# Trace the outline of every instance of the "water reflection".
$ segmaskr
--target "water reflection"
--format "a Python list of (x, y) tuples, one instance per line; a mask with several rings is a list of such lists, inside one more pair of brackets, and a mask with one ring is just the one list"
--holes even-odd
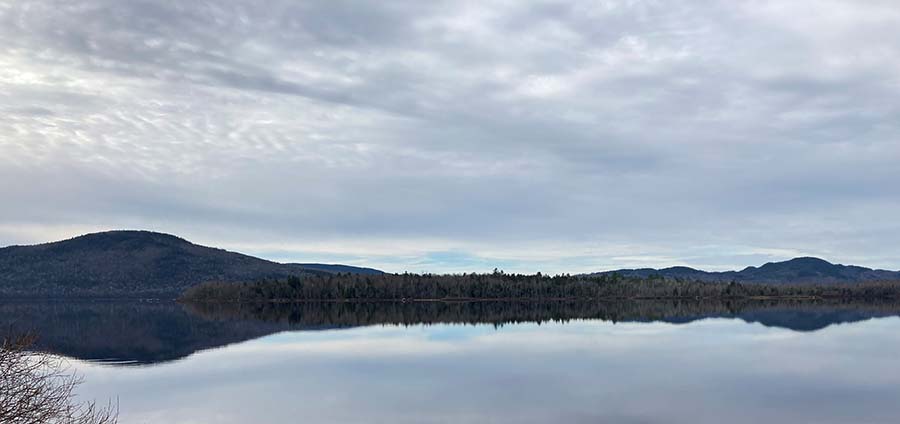
[(592, 320), (563, 323), (463, 326), (458, 325), (378, 326), (308, 332), (284, 332), (244, 343), (197, 353), (184, 360), (153, 367), (113, 367), (80, 363), (86, 382), (83, 395), (98, 398), (119, 396), (123, 423), (266, 422), (367, 423), (760, 423), (893, 423), (900, 414), (900, 374), (893, 372), (900, 363), (895, 353), (900, 349), (900, 319), (894, 317), (827, 327), (817, 332), (799, 332), (731, 319), (704, 319), (687, 324), (619, 322)]
[(0, 328), (19, 333), (30, 332), (38, 336), (36, 347), (41, 350), (60, 354), (71, 358), (100, 361), (112, 364), (135, 364), (164, 362), (183, 358), (197, 351), (257, 338), (283, 330), (284, 325), (255, 320), (220, 320), (204, 318), (188, 312), (175, 302), (145, 302), (131, 301), (99, 302), (83, 301), (77, 302), (46, 301), (42, 302), (9, 302), (0, 304)]
[(705, 318), (738, 318), (748, 322), (758, 322), (764, 325), (787, 328), (797, 331), (815, 331), (840, 323), (862, 321), (870, 318), (900, 315), (900, 303), (880, 301), (864, 302), (818, 301), (696, 301), (674, 300), (642, 300), (607, 302), (448, 302), (318, 303), (283, 304), (273, 303), (251, 304), (186, 304), (186, 309), (192, 313), (212, 319), (256, 320), (309, 327), (322, 326), (350, 327), (382, 324), (403, 325), (432, 324), (491, 324), (498, 326), (514, 323), (542, 322), (564, 322), (575, 319), (593, 319), (614, 322), (645, 322), (660, 321), (674, 323), (686, 323)]
[(640, 322), (662, 322), (684, 324), (707, 318), (735, 318), (748, 322), (800, 331), (817, 331), (839, 323), (857, 322), (873, 318), (899, 315), (900, 305), (891, 303), (767, 302), (715, 302), (653, 301), (601, 303), (591, 302), (554, 302), (550, 303), (506, 302), (442, 303), (351, 303), (263, 304), (245, 305), (223, 304), (180, 305), (172, 302), (9, 302), (0, 304), (0, 327), (17, 331), (30, 331), (40, 335), (38, 348), (74, 358), (120, 365), (159, 363), (181, 359), (199, 351), (255, 339), (283, 331), (317, 331), (375, 325), (462, 324), (489, 324), (495, 327), (519, 323), (553, 323), (589, 319), (615, 323)]

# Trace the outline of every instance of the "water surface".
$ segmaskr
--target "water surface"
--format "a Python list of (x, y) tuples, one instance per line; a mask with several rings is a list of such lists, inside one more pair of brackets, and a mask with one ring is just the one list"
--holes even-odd
[[(885, 305), (778, 305), (717, 307), (704, 316), (696, 306), (619, 308), (615, 319), (560, 316), (559, 306), (521, 308), (512, 312), (497, 311), (497, 305), (417, 310), (402, 306), (357, 307), (185, 308), (169, 303), (134, 305), (101, 303), (88, 305), (54, 304), (3, 305), (0, 318), (41, 312), (64, 333), (121, 331), (115, 338), (87, 337), (79, 350), (76, 336), (45, 340), (45, 348), (66, 353), (86, 379), (79, 395), (94, 399), (119, 398), (122, 423), (218, 423), (279, 422), (368, 423), (722, 423), (893, 423), (900, 417), (900, 358), (900, 319)], [(605, 315), (612, 310), (569, 305), (569, 311)], [(539, 322), (517, 322), (509, 317), (558, 315)], [(443, 316), (428, 323), (420, 314), (442, 312)], [(656, 316), (628, 316), (637, 309)], [(107, 321), (117, 314), (122, 316), (117, 326)], [(389, 318), (401, 324), (382, 324)]]

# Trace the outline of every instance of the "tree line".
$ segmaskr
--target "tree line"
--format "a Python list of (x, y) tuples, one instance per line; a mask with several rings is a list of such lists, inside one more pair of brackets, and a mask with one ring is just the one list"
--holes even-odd
[(197, 302), (244, 302), (273, 301), (277, 302), (326, 301), (490, 300), (628, 299), (731, 299), (754, 298), (843, 298), (892, 299), (900, 297), (900, 282), (872, 282), (849, 284), (752, 284), (709, 282), (695, 280), (669, 279), (653, 276), (647, 278), (625, 277), (617, 274), (599, 275), (572, 275), (512, 274), (496, 271), (488, 274), (382, 274), (378, 275), (334, 274), (240, 283), (209, 282), (190, 288), (182, 295), (181, 300)]

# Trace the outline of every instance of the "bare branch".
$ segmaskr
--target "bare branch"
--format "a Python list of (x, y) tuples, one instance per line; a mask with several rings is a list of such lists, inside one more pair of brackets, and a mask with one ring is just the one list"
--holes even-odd
[(68, 365), (64, 359), (47, 353), (29, 351), (35, 340), (34, 335), (23, 335), (4, 338), (0, 347), (0, 422), (7, 424), (112, 424), (117, 422), (118, 407), (111, 403), (104, 407), (98, 407), (95, 402), (76, 403), (74, 389), (83, 381)]

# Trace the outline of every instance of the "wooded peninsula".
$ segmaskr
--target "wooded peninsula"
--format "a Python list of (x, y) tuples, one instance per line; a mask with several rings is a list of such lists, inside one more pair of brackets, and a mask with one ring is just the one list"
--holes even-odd
[(181, 300), (192, 302), (294, 302), (317, 301), (423, 301), (432, 300), (455, 301), (478, 300), (559, 300), (672, 299), (800, 299), (807, 298), (830, 299), (900, 299), (900, 282), (893, 281), (844, 284), (759, 284), (671, 279), (654, 276), (645, 278), (625, 277), (617, 274), (597, 275), (534, 275), (512, 274), (496, 271), (488, 274), (461, 274), (447, 275), (425, 274), (392, 274), (364, 275), (348, 273), (240, 283), (209, 282), (190, 288), (182, 295)]

